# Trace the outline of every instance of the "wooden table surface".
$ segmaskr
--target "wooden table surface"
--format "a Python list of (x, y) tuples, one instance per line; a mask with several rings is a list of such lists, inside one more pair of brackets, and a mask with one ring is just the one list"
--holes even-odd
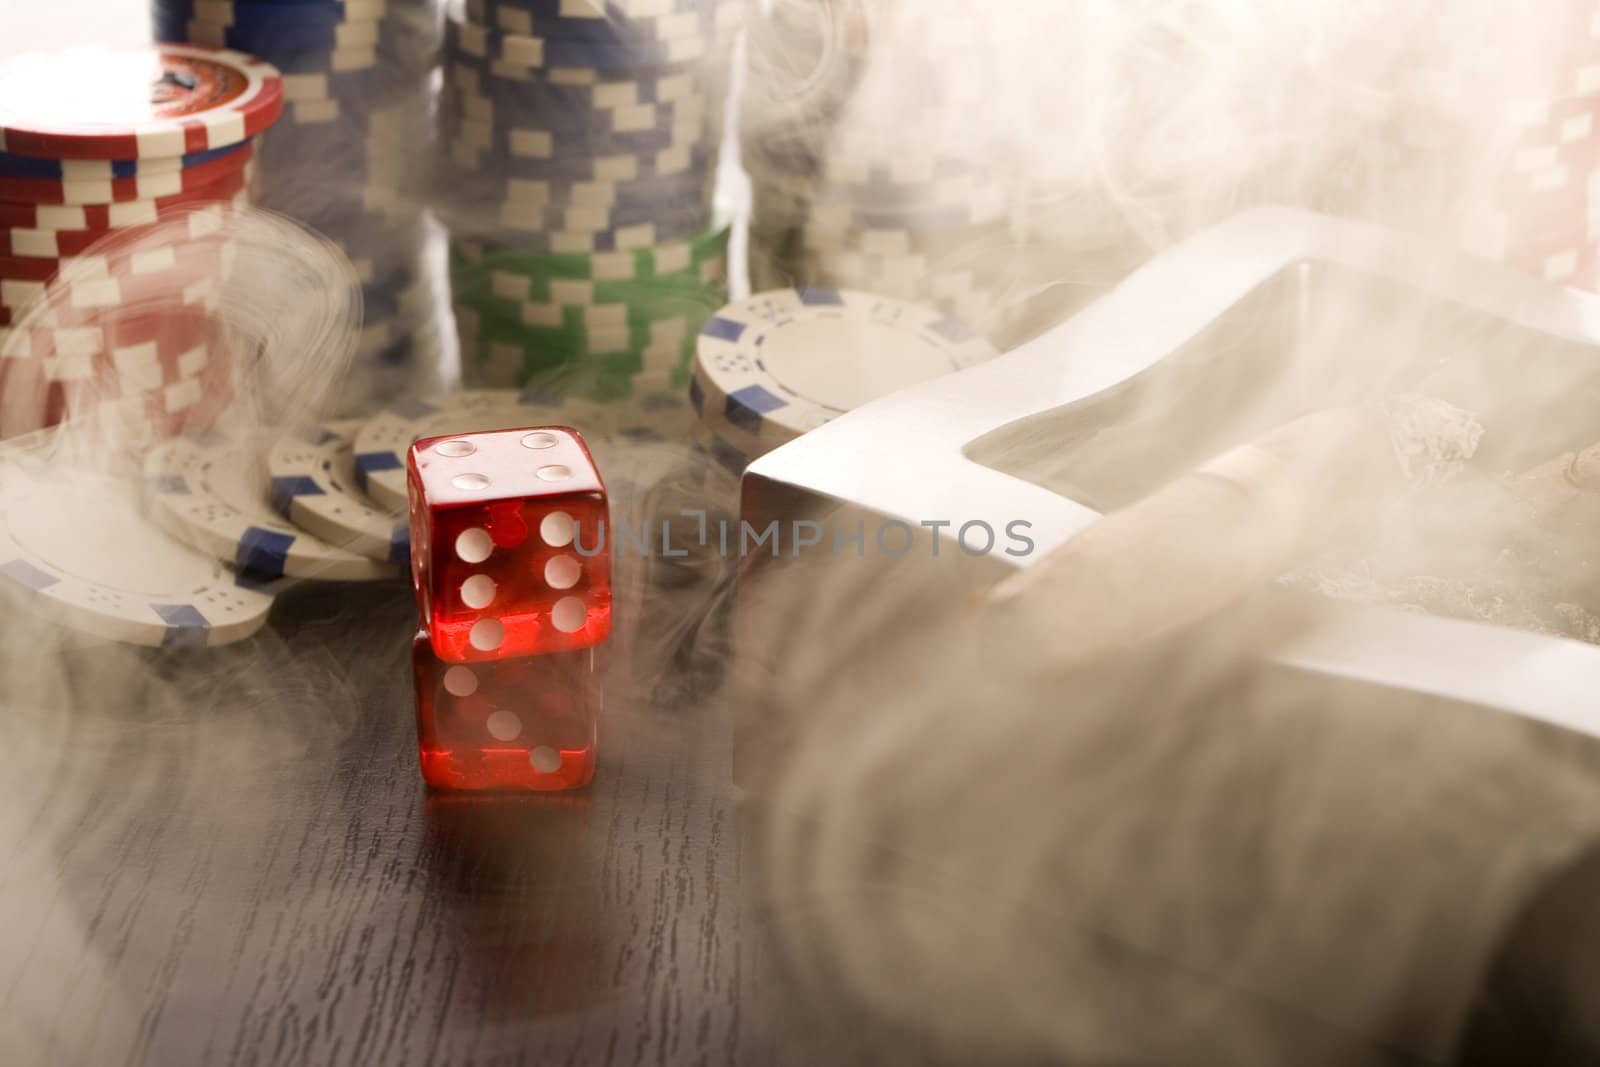
[(321, 588), (279, 605), (269, 634), (198, 658), (100, 646), (41, 663), (15, 628), (3, 663), (9, 763), (0, 797), (0, 1062), (11, 1064), (659, 1064), (751, 1062), (763, 1059), (742, 1004), (760, 957), (743, 946), (738, 819), (729, 771), (730, 732), (718, 702), (696, 694), (693, 671), (683, 670), (655, 686), (656, 704), (607, 708), (599, 776), (585, 793), (541, 798), (429, 795), (417, 772), (408, 660), (411, 594), (397, 583), (381, 588)]

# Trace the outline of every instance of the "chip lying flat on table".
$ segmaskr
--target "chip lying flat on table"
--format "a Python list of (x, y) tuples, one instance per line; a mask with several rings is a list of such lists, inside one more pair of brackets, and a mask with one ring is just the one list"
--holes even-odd
[(141, 515), (135, 482), (47, 461), (21, 449), (9, 448), (0, 453), (0, 576), (10, 591), (22, 595), (29, 610), (80, 631), (133, 644), (164, 647), (220, 646), (252, 635), (267, 621), (275, 587), (236, 575), (224, 565), (177, 542)]
[(985, 362), (998, 354), (993, 346), (941, 312), (864, 292), (827, 289), (786, 289), (757, 294), (722, 309), (701, 328), (691, 391), (693, 402), (711, 432), (751, 459), (874, 399), (917, 383)]

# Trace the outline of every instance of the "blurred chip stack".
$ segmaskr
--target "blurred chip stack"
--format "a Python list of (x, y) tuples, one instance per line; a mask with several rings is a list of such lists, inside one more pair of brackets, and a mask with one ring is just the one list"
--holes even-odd
[[(97, 409), (114, 410), (132, 439), (150, 439), (205, 425), (228, 399), (229, 357), (211, 313), (235, 249), (224, 236), (226, 214), (246, 199), (258, 136), (278, 120), (283, 106), (282, 80), (273, 66), (244, 54), (189, 45), (126, 49), (83, 47), (60, 53), (23, 55), (0, 64), (0, 401), (0, 437), (21, 434)], [(146, 233), (154, 223), (171, 221), (158, 232)]]
[(699, 323), (726, 300), (726, 233), (715, 226), (713, 200), (736, 8), (725, 0), (472, 0), (446, 24), (440, 122), (443, 157), (436, 204), (451, 234), (451, 294), (461, 341), (463, 380), (472, 385), (506, 386), (557, 374), (594, 399), (619, 399), (652, 390), (682, 398)]
[(1591, 290), (1600, 289), (1600, 15), (1597, 11), (1593, 28), (1586, 24), (1572, 39), (1578, 43), (1555, 66), (1555, 83), (1548, 94), (1515, 103), (1510, 107), (1514, 141), (1495, 189), (1469, 221), (1467, 247), (1545, 279)]
[(424, 195), (432, 133), (432, 74), (437, 60), (439, 21), (438, 0), (151, 0), (157, 39), (224, 45), (268, 58), (284, 72), (284, 119), (261, 146), (256, 202), (302, 221), (334, 241), (354, 263), (363, 284), (364, 327), (341, 404), (354, 409), (411, 390), (431, 372), (437, 360), (436, 300), (428, 286)]
[(740, 156), (752, 183), (749, 256), (751, 283), (756, 291), (789, 287), (806, 282), (804, 230), (830, 141), (862, 77), (870, 43), (869, 20), (856, 3), (825, 5), (805, 0), (747, 0), (746, 74), (740, 113)]
[[(750, 39), (748, 103), (741, 152), (752, 181), (751, 271), (755, 288), (796, 285), (862, 289), (938, 308), (988, 334), (998, 331), (1016, 279), (1017, 247), (1014, 170), (981, 134), (982, 77), (963, 23), (925, 17), (913, 6), (877, 5), (869, 9), (780, 3)], [(794, 71), (793, 41), (803, 41), (815, 67), (808, 73)]]
[(899, 152), (881, 141), (854, 149), (843, 146), (830, 155), (811, 193), (811, 209), (803, 231), (803, 275), (808, 285), (860, 289), (935, 307), (991, 336), (1003, 325), (1002, 300), (1018, 255), (1011, 214), (1012, 188), (1005, 175), (967, 160), (911, 151)]

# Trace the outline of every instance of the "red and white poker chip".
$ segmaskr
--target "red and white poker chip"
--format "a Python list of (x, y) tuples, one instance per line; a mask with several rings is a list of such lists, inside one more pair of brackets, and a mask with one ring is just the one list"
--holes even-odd
[[(124, 235), (141, 229), (150, 224), (142, 223), (132, 226), (107, 229), (55, 230), (0, 226), (0, 256), (53, 259), (58, 260), (88, 253), (111, 237)], [(231, 199), (213, 203), (201, 202), (203, 206), (188, 210), (185, 231), (177, 240), (198, 240), (217, 230), (228, 213), (248, 202), (247, 194), (242, 190)]]
[(208, 346), (221, 334), (221, 322), (205, 308), (179, 307), (125, 314), (112, 313), (89, 317), (76, 324), (20, 326), (0, 334), (0, 353), (5, 358), (47, 359), (92, 357), (109, 354), (115, 360), (123, 352), (149, 349), (161, 362), (178, 359), (195, 348)]
[(217, 336), (187, 349), (162, 352), (154, 345), (137, 346), (112, 353), (44, 358), (8, 358), (0, 362), (0, 436), (10, 437), (94, 413), (98, 417), (111, 417), (143, 439), (158, 439), (210, 427), (231, 399), (231, 360), (225, 337)]
[(49, 282), (64, 270), (69, 270), (73, 281), (121, 277), (155, 272), (190, 271), (196, 278), (214, 276), (230, 263), (234, 254), (234, 248), (219, 235), (188, 242), (181, 242), (62, 258), (0, 256), (0, 281)]
[[(224, 245), (214, 257), (194, 261), (178, 257), (167, 260), (156, 255), (126, 273), (103, 276), (79, 277), (76, 272), (67, 278), (44, 282), (0, 278), (0, 306), (22, 313), (37, 303), (44, 303), (47, 324), (61, 325), (80, 312), (122, 309), (130, 312), (148, 306), (212, 306), (233, 256), (233, 247)], [(15, 316), (18, 325), (31, 325)]]
[(151, 201), (183, 195), (211, 186), (245, 169), (253, 155), (253, 146), (245, 145), (240, 150), (196, 166), (168, 173), (96, 180), (70, 181), (0, 176), (0, 199), (12, 203), (50, 205), (98, 205), (132, 201)]
[(24, 356), (14, 353), (7, 356), (6, 367), (37, 363), (42, 380), (69, 383), (90, 383), (107, 396), (118, 397), (165, 387), (196, 376), (209, 364), (212, 352), (223, 350), (222, 330), (214, 328), (184, 344), (174, 335), (155, 340), (89, 353), (62, 350), (47, 356)]
[[(148, 175), (170, 173), (182, 170), (191, 165), (185, 161), (191, 157), (178, 156), (172, 157), (112, 161), (102, 160), (52, 160), (61, 172), (54, 180), (70, 181), (108, 180), (115, 177), (130, 175)], [(12, 159), (35, 158), (39, 157), (23, 157), (12, 155)]]
[(0, 227), (77, 232), (90, 231), (107, 231), (152, 223), (166, 210), (181, 206), (231, 200), (247, 188), (252, 169), (226, 174), (211, 183), (176, 195), (154, 199), (86, 205), (59, 205), (0, 202)]
[(136, 48), (82, 46), (55, 53), (26, 54), (0, 62), (0, 151), (62, 159), (120, 160), (178, 156), (239, 144), (261, 133), (277, 119), (283, 108), (282, 77), (273, 65), (238, 52), (192, 45), (161, 44)]

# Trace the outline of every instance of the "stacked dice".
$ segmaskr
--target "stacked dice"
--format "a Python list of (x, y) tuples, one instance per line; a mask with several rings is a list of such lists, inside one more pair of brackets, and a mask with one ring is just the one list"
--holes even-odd
[(412, 569), (421, 622), (413, 647), (421, 770), (427, 783), (441, 789), (550, 791), (580, 788), (594, 777), (597, 714), (601, 703), (600, 651), (611, 630), (611, 586), (607, 494), (590, 453), (578, 431), (563, 426), (423, 438), (409, 449), (407, 464)]

